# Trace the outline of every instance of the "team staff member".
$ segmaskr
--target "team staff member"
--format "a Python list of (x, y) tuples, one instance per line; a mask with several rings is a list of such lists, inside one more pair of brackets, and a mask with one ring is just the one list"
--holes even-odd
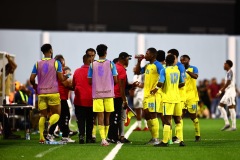
[(98, 127), (102, 141), (101, 144), (103, 146), (108, 146), (109, 144), (106, 140), (106, 136), (108, 135), (109, 125), (109, 119), (110, 115), (114, 110), (114, 104), (113, 100), (114, 94), (114, 82), (116, 85), (117, 81), (117, 73), (116, 68), (114, 63), (106, 59), (107, 53), (107, 46), (103, 44), (99, 44), (96, 49), (99, 57), (99, 60), (93, 62), (90, 66), (88, 72), (89, 84), (93, 85), (92, 86), (93, 108), (93, 112), (97, 112), (98, 120)]
[[(48, 114), (47, 109), (49, 107), (52, 114), (50, 117), (48, 124), (47, 132), (48, 132), (50, 127), (58, 121), (60, 116), (60, 96), (58, 86), (58, 78), (60, 81), (64, 81), (61, 62), (51, 58), (53, 56), (53, 52), (52, 47), (50, 44), (45, 44), (40, 48), (44, 55), (44, 58), (37, 62), (34, 66), (30, 77), (30, 81), (31, 83), (37, 91), (38, 97), (38, 105), (41, 115), (40, 119), (39, 120), (39, 125), (40, 139), (39, 143), (44, 143), (45, 141), (43, 134), (45, 126), (45, 122)], [(46, 138), (50, 140), (52, 140), (51, 135), (48, 134)], [(38, 86), (35, 82), (36, 77), (38, 78)]]

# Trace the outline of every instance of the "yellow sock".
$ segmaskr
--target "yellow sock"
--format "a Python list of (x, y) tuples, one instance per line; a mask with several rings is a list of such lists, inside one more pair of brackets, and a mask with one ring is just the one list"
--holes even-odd
[(40, 136), (40, 140), (45, 140), (43, 133), (44, 131), (46, 118), (44, 117), (40, 117), (39, 122), (39, 130)]
[(95, 125), (93, 125), (92, 136), (92, 137), (96, 137), (96, 132), (97, 126)]
[(48, 126), (50, 129), (50, 125), (51, 126), (57, 122), (58, 122), (59, 118), (60, 118), (59, 114), (54, 114), (50, 116), (49, 121), (49, 126)]
[(105, 126), (99, 125), (98, 126), (99, 131), (100, 135), (100, 136), (102, 140), (106, 139), (105, 128)]
[(154, 118), (153, 120), (152, 118), (152, 137), (155, 138), (159, 138), (159, 123), (158, 118)]
[(200, 136), (200, 129), (199, 122), (198, 118), (196, 118), (193, 120), (195, 131), (195, 136)]
[(148, 121), (147, 119), (147, 124), (150, 132), (152, 136), (152, 120), (150, 118)]
[(105, 131), (106, 137), (108, 137), (109, 125), (107, 126), (105, 126)]
[(164, 125), (163, 132), (163, 140), (161, 140), (165, 143), (169, 143), (168, 142), (170, 131), (170, 125)]
[[(177, 126), (175, 126), (175, 136), (179, 138), (179, 136), (182, 136), (178, 134), (180, 133), (178, 132), (177, 131)], [(183, 129), (183, 120), (181, 118), (180, 122), (182, 127), (182, 131)], [(182, 135), (183, 137), (183, 134)]]
[(178, 136), (177, 136), (180, 141), (183, 141), (183, 133), (182, 124), (180, 123), (178, 124), (176, 124), (176, 128), (175, 129)]

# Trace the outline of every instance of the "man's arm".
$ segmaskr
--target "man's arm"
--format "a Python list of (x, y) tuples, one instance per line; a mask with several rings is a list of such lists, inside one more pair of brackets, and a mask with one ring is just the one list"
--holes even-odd
[(194, 72), (186, 71), (186, 73), (188, 73), (191, 77), (192, 78), (197, 79), (198, 78), (198, 74), (192, 73)]
[(227, 87), (231, 84), (231, 80), (227, 80), (227, 84), (226, 82), (225, 85), (221, 88), (216, 96), (217, 97), (219, 97), (222, 93), (223, 92), (224, 92)]
[(14, 73), (15, 69), (17, 68), (17, 64), (11, 59), (10, 55), (7, 54), (6, 57), (8, 61), (8, 64), (11, 66), (11, 70), (10, 68), (9, 73), (12, 73), (10, 74)]

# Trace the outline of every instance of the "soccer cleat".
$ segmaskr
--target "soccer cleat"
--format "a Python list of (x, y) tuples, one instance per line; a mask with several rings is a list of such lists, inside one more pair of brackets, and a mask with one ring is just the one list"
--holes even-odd
[(236, 128), (230, 128), (225, 131), (236, 131)]
[(169, 140), (168, 143), (169, 145), (173, 144), (172, 140)]
[(53, 135), (55, 138), (59, 138), (59, 131), (54, 131)]
[(75, 131), (70, 131), (69, 134), (70, 138), (71, 137), (77, 134), (79, 132)]
[(156, 147), (168, 147), (168, 143), (160, 142), (160, 143), (153, 145)]
[(186, 146), (184, 142), (182, 140), (179, 144), (180, 147)]
[(201, 140), (200, 136), (195, 136), (195, 142), (200, 142)]
[(119, 140), (121, 143), (133, 143), (124, 137)]
[(109, 143), (104, 139), (103, 141), (102, 139), (101, 146), (109, 146)]
[(173, 138), (172, 136), (172, 142), (176, 144), (180, 143), (180, 139), (179, 141), (178, 137), (174, 136)]
[(145, 131), (149, 131), (149, 129), (150, 128), (146, 127), (142, 130)]
[(75, 140), (70, 139), (72, 138), (66, 137), (62, 137), (61, 141), (68, 143), (75, 143)]
[(141, 128), (137, 127), (132, 131), (141, 131)]
[(225, 131), (225, 130), (230, 128), (230, 127), (229, 123), (228, 125), (225, 125), (221, 130), (221, 131)]
[(52, 141), (51, 142), (55, 141), (54, 138), (54, 136), (50, 134), (46, 134), (48, 135), (44, 138), (48, 141)]
[(39, 144), (44, 144), (45, 142), (45, 140), (39, 140)]
[(154, 145), (159, 144), (159, 140), (157, 138), (153, 138), (149, 140), (150, 141), (145, 144), (149, 145)]

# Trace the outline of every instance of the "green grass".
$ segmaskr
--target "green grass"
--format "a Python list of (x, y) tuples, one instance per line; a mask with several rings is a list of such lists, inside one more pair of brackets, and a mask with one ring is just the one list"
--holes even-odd
[[(238, 130), (233, 132), (221, 131), (220, 130), (224, 123), (222, 119), (210, 120), (200, 119), (201, 135), (201, 142), (194, 142), (195, 136), (192, 122), (188, 119), (184, 119), (184, 139), (186, 146), (184, 147), (179, 147), (178, 144), (173, 144), (166, 148), (162, 148), (144, 145), (150, 138), (150, 133), (142, 131), (134, 132), (129, 137), (133, 144), (124, 144), (114, 159), (119, 160), (158, 160), (156, 159), (165, 160), (228, 160), (239, 159), (240, 143), (240, 134)], [(20, 159), (29, 160), (35, 159), (54, 160), (54, 159), (61, 160), (73, 160), (77, 159), (102, 160), (115, 146), (115, 144), (105, 147), (100, 146), (100, 140), (98, 135), (97, 144), (86, 144), (82, 145), (78, 144), (78, 136), (71, 137), (77, 140), (76, 144), (58, 145), (42, 145), (38, 144), (38, 135), (31, 135), (31, 140), (29, 141), (23, 139), (19, 140), (0, 140), (0, 160), (22, 160)], [(35, 156), (41, 153), (46, 153), (42, 157), (38, 158)], [(160, 137), (162, 137), (162, 126), (160, 129)], [(20, 134), (24, 135), (22, 131), (16, 134)], [(240, 119), (236, 122), (240, 125)], [(131, 123), (135, 122), (134, 118)]]

